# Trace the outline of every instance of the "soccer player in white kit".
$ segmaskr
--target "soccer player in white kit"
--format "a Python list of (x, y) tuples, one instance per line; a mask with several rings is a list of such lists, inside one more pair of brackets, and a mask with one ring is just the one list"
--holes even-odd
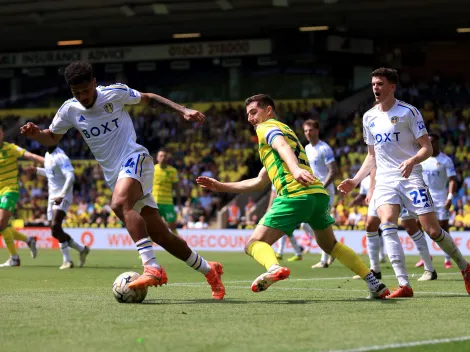
[[(449, 232), (449, 219), (450, 217), (449, 210), (452, 204), (452, 199), (457, 190), (456, 173), (454, 165), (450, 157), (441, 152), (439, 140), (439, 136), (434, 133), (429, 134), (433, 152), (432, 156), (426, 160), (421, 164), (423, 169), (423, 177), (425, 182), (429, 189), (440, 225), (445, 231)], [(445, 255), (444, 267), (447, 269), (452, 267), (452, 263), (449, 256)]]
[(470, 294), (470, 265), (463, 257), (451, 236), (439, 224), (428, 189), (423, 179), (421, 163), (432, 155), (432, 148), (422, 116), (415, 107), (395, 99), (394, 94), (398, 80), (397, 70), (381, 68), (372, 72), (372, 88), (377, 103), (376, 107), (365, 113), (363, 119), (364, 139), (368, 146), (368, 154), (361, 168), (353, 179), (344, 180), (337, 188), (346, 194), (353, 189), (376, 167), (376, 183), (373, 197), (377, 208), (388, 256), (399, 282), (399, 288), (391, 294), (390, 298), (413, 296), (413, 291), (408, 280), (408, 274), (405, 267), (405, 257), (397, 232), (397, 226), (401, 208), (405, 207), (413, 215), (417, 215), (424, 230), (457, 264), (463, 276), (467, 292)]
[[(383, 237), (378, 234), (380, 223), (373, 196), (375, 185), (375, 175), (376, 171), (374, 168), (370, 175), (365, 178), (361, 183), (359, 192), (368, 196), (364, 196), (369, 202), (368, 213), (366, 227), (367, 250), (370, 260), (371, 270), (378, 279), (382, 277), (380, 269), (381, 257), (383, 249)], [(403, 226), (414, 242), (420, 255), (421, 255), (425, 271), (418, 281), (430, 281), (438, 279), (437, 273), (432, 264), (432, 259), (430, 255), (428, 246), (424, 234), (418, 225), (417, 217), (410, 215), (406, 208), (402, 209), (400, 218)], [(359, 279), (355, 275), (353, 279)], [(352, 202), (354, 203), (359, 196)]]
[(60, 244), (60, 248), (63, 255), (63, 263), (59, 269), (70, 269), (75, 266), (70, 256), (69, 246), (79, 252), (79, 268), (85, 264), (86, 258), (90, 251), (89, 247), (80, 244), (74, 241), (70, 235), (65, 232), (62, 227), (62, 223), (73, 200), (73, 184), (75, 180), (74, 169), (68, 157), (62, 149), (56, 146), (50, 146), (45, 156), (44, 168), (36, 167), (31, 167), (25, 170), (27, 172), (35, 172), (37, 175), (46, 177), (48, 181), (48, 191), (49, 195), (48, 199), (47, 218), (50, 223), (52, 236), (58, 240)]
[(185, 119), (200, 124), (206, 118), (201, 112), (186, 108), (160, 96), (150, 93), (141, 93), (123, 84), (97, 87), (90, 63), (78, 61), (71, 64), (65, 70), (65, 79), (75, 97), (65, 102), (56, 114), (49, 128), (41, 131), (35, 124), (30, 122), (21, 128), (21, 133), (47, 146), (56, 145), (69, 129), (75, 128), (81, 133), (104, 172), (105, 178), (113, 193), (111, 203), (111, 208), (125, 225), (130, 235), (135, 242), (144, 267), (144, 274), (128, 285), (132, 288), (164, 285), (168, 281), (165, 271), (157, 262), (153, 248), (152, 240), (173, 255), (204, 275), (212, 290), (213, 299), (223, 299), (226, 292), (221, 280), (223, 268), (220, 263), (208, 262), (195, 252), (191, 250), (181, 237), (173, 235), (161, 218), (152, 195), (154, 168), (153, 160), (146, 148), (136, 143), (136, 135), (131, 118), (125, 109), (125, 105), (144, 104), (152, 108), (163, 107), (177, 113)]
[[(320, 125), (318, 121), (309, 119), (303, 123), (303, 128), (305, 136), (309, 143), (305, 146), (305, 150), (311, 168), (315, 176), (318, 177), (323, 184), (330, 197), (330, 208), (333, 206), (334, 202), (335, 189), (333, 181), (338, 169), (337, 166), (332, 148), (325, 142), (319, 139)], [(335, 259), (323, 251), (322, 252), (320, 262), (312, 266), (312, 269), (319, 268), (327, 268)], [(300, 227), (312, 237), (314, 237), (314, 233), (311, 227), (307, 223), (302, 223)]]

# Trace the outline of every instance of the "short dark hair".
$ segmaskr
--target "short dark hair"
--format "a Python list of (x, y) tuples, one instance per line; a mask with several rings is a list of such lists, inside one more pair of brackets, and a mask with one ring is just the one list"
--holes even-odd
[(433, 132), (432, 132), (427, 135), (430, 137), (431, 139), (431, 137), (438, 140), (440, 139), (440, 137), (437, 133)]
[(165, 148), (160, 148), (157, 152), (157, 154), (161, 152), (168, 153), (168, 150)]
[(64, 75), (66, 82), (69, 86), (74, 85), (80, 84), (92, 81), (94, 77), (93, 73), (93, 69), (90, 63), (82, 61), (75, 61), (68, 65), (65, 70)]
[(275, 104), (273, 99), (268, 95), (264, 94), (257, 94), (246, 99), (245, 101), (245, 105), (247, 106), (253, 102), (257, 102), (258, 106), (264, 109), (268, 106), (271, 106), (274, 112), (276, 112)]
[(399, 79), (397, 70), (390, 68), (386, 68), (382, 67), (375, 70), (371, 73), (371, 77), (385, 77), (389, 82), (393, 84), (397, 84)]
[(308, 119), (303, 123), (303, 127), (307, 126), (312, 127), (319, 130), (320, 128), (320, 124), (318, 120)]

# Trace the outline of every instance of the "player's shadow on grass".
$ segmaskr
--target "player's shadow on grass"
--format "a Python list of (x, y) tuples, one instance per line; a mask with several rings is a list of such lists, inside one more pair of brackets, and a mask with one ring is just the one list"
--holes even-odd
[(433, 295), (423, 294), (418, 294), (412, 298), (414, 299), (412, 300), (419, 299), (427, 299), (425, 300), (433, 299), (452, 298), (461, 298), (470, 297), (469, 295), (464, 293), (460, 294), (456, 294), (458, 293), (454, 294), (443, 294), (441, 295), (437, 294)]
[(176, 305), (199, 304), (251, 304), (255, 303), (266, 304), (284, 304), (301, 305), (319, 303), (331, 302), (354, 303), (361, 302), (361, 301), (370, 303), (391, 304), (396, 304), (397, 300), (372, 300), (365, 298), (337, 299), (300, 299), (296, 300), (292, 299), (288, 300), (287, 299), (263, 300), (243, 300), (226, 298), (226, 299), (220, 301), (211, 299), (157, 299), (145, 300), (142, 304), (165, 305)]

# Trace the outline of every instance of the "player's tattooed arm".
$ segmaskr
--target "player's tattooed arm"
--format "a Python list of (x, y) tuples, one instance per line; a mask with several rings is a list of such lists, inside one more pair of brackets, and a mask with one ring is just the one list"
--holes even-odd
[(204, 114), (196, 110), (190, 109), (183, 106), (161, 96), (151, 93), (141, 93), (141, 102), (147, 105), (151, 108), (156, 109), (162, 107), (170, 111), (177, 113), (187, 120), (201, 124), (204, 122), (205, 118)]
[(147, 105), (151, 108), (155, 109), (160, 108), (164, 108), (170, 111), (175, 112), (182, 115), (186, 109), (185, 107), (174, 102), (161, 96), (151, 93), (141, 93), (141, 102)]

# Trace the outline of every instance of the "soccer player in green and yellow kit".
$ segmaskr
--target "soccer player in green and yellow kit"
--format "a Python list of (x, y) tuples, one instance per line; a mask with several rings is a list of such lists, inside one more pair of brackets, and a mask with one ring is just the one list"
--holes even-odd
[(37, 254), (36, 241), (36, 237), (29, 237), (9, 226), (10, 219), (14, 212), (19, 198), (20, 192), (18, 178), (18, 159), (21, 157), (44, 165), (44, 158), (38, 155), (29, 152), (18, 146), (3, 141), (4, 137), (4, 132), (3, 127), (0, 123), (0, 233), (3, 237), (5, 243), (10, 254), (10, 258), (5, 263), (0, 265), (2, 267), (20, 266), (20, 259), (14, 244), (14, 240), (18, 240), (26, 242), (31, 252), (32, 257), (35, 258)]
[(154, 168), (153, 196), (158, 206), (160, 214), (167, 224), (171, 231), (175, 234), (177, 234), (177, 227), (176, 225), (177, 215), (175, 211), (173, 199), (173, 190), (175, 190), (177, 201), (177, 205), (181, 210), (181, 203), (180, 190), (178, 186), (178, 182), (179, 180), (176, 168), (173, 167), (167, 164), (167, 158), (168, 158), (166, 150), (160, 149), (157, 154), (157, 163)]
[(345, 245), (336, 241), (332, 228), (334, 221), (329, 212), (329, 196), (319, 179), (313, 175), (304, 148), (293, 131), (286, 125), (277, 120), (275, 104), (272, 98), (262, 93), (249, 98), (245, 102), (249, 122), (255, 127), (258, 138), (260, 158), (264, 166), (257, 177), (239, 182), (222, 183), (212, 178), (198, 176), (197, 181), (202, 187), (218, 192), (230, 192), (239, 193), (264, 190), (271, 182), (275, 185), (277, 196), (272, 206), (259, 223), (245, 246), (245, 252), (266, 268), (267, 272), (256, 278), (252, 285), (252, 292), (264, 291), (275, 282), (286, 279), (290, 274), (290, 269), (280, 266), (272, 246), (283, 234), (290, 234), (303, 222), (308, 223), (314, 231), (318, 245), (325, 251), (366, 281), (370, 292), (369, 298), (385, 298), (390, 292), (387, 287), (378, 280), (354, 251)]

